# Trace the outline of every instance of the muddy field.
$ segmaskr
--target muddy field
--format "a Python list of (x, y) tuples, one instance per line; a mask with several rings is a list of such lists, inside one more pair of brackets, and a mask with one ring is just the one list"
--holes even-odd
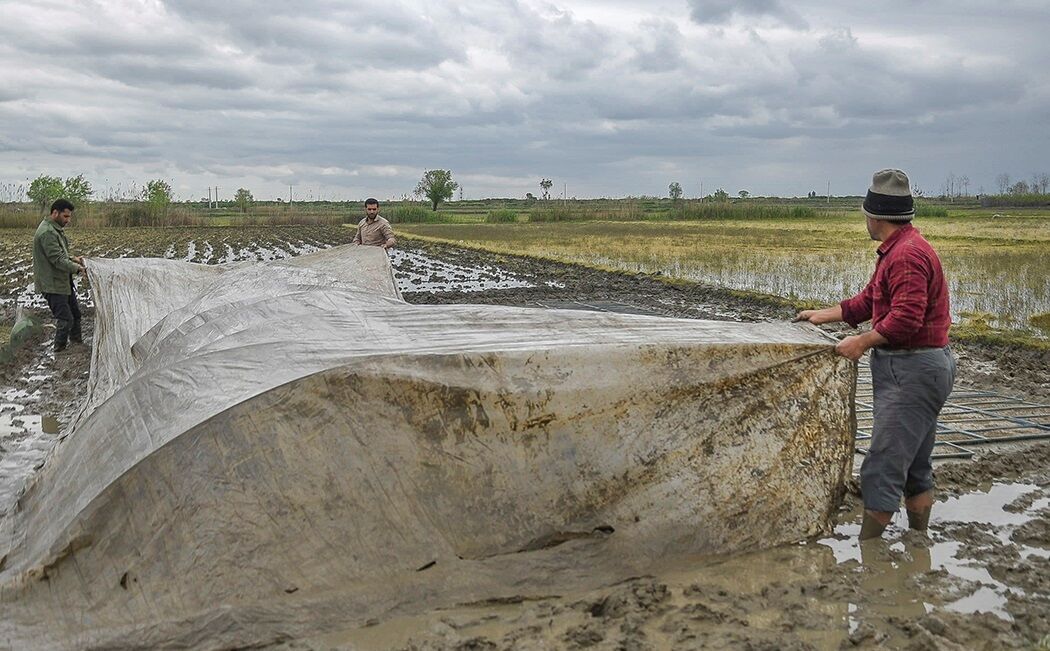
[[(381, 620), (350, 622), (309, 639), (289, 640), (275, 649), (680, 649), (703, 648), (782, 649), (890, 648), (947, 649), (1050, 648), (1050, 443), (988, 451), (975, 461), (937, 466), (939, 496), (929, 537), (891, 527), (884, 540), (857, 545), (860, 509), (856, 496), (846, 496), (832, 534), (822, 539), (732, 557), (668, 559), (632, 577), (580, 566), (577, 572), (541, 577), (545, 596), (524, 595), (512, 585), (469, 604), (424, 613), (393, 610)], [(405, 242), (392, 258), (400, 287), (407, 301), (418, 303), (463, 302), (638, 311), (672, 316), (729, 320), (778, 320), (793, 314), (777, 302), (696, 285), (666, 283), (657, 277), (607, 273), (568, 265), (481, 253), (439, 245)], [(48, 351), (47, 328), (0, 372), (0, 513), (5, 511), (25, 478), (39, 465), (82, 399), (90, 354), (85, 346), (57, 359)], [(143, 235), (142, 242), (116, 246), (100, 241), (96, 254), (151, 255), (202, 261), (283, 257), (348, 240), (346, 229), (318, 229), (307, 237), (277, 229), (261, 230), (222, 241), (192, 232)], [(1050, 360), (1044, 352), (960, 347), (960, 385), (982, 387), (1040, 402), (1050, 402)], [(11, 319), (18, 304), (47, 318), (26, 288), (24, 270), (5, 269), (0, 318)], [(570, 540), (549, 553), (587, 559), (596, 541)], [(83, 287), (86, 337), (91, 334), (91, 292)]]

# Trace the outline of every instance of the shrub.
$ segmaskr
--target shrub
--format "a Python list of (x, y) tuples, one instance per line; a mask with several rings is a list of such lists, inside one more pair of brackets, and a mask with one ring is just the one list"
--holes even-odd
[(415, 203), (407, 203), (399, 205), (393, 206), (385, 211), (381, 211), (386, 219), (392, 223), (422, 223), (438, 221), (437, 214), (427, 208), (423, 205)]
[(497, 209), (487, 213), (485, 220), (486, 223), (513, 223), (517, 221), (517, 212), (510, 209)]
[(930, 205), (929, 204), (917, 203), (915, 206), (915, 217), (948, 217), (948, 211), (946, 207)]
[(679, 202), (671, 211), (670, 216), (674, 219), (686, 220), (715, 219), (802, 219), (815, 217), (817, 213), (815, 209), (809, 206), (796, 205), (792, 206), (778, 205), (763, 205), (750, 202), (746, 203), (716, 202)]
[[(200, 226), (207, 225), (208, 221), (206, 216), (196, 213), (182, 206), (167, 204), (160, 208), (156, 203), (140, 202), (115, 202), (99, 206), (98, 210), (102, 215), (102, 220), (106, 226), (112, 227), (171, 226)], [(85, 222), (81, 225), (99, 225), (94, 223), (89, 224)]]
[(6, 203), (0, 205), (0, 228), (35, 228), (40, 222), (42, 218), (41, 212), (34, 204), (26, 203)]

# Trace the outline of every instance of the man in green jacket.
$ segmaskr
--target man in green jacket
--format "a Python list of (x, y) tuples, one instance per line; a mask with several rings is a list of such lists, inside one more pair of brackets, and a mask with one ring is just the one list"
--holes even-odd
[(73, 275), (85, 272), (83, 257), (70, 257), (68, 240), (64, 232), (72, 217), (74, 205), (66, 199), (59, 199), (52, 204), (49, 216), (44, 218), (35, 232), (33, 250), (34, 283), (36, 290), (44, 296), (55, 319), (57, 328), (54, 349), (56, 353), (65, 350), (70, 339), (75, 343), (83, 343), (81, 329), (81, 315), (77, 301), (73, 280)]

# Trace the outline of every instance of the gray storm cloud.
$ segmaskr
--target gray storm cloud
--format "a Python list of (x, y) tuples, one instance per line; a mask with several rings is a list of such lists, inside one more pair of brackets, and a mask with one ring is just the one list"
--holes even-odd
[(700, 23), (727, 23), (735, 16), (754, 18), (770, 18), (784, 23), (793, 27), (803, 28), (807, 27), (807, 21), (798, 13), (779, 0), (689, 0), (690, 12), (692, 19)]
[(862, 191), (871, 169), (900, 162), (931, 187), (950, 169), (989, 185), (999, 171), (1023, 177), (1045, 168), (1050, 88), (1045, 62), (1050, 49), (1038, 26), (1050, 21), (1050, 10), (1034, 2), (1012, 2), (993, 9), (971, 2), (893, 0), (877, 8), (855, 0), (829, 5), (811, 2), (688, 0), (673, 11), (624, 2), (491, 0), (453, 7), (421, 2), (226, 2), (116, 0), (94, 3), (8, 2), (0, 26), (0, 62), (7, 73), (0, 83), (0, 179), (19, 182), (43, 172), (140, 183), (156, 176), (173, 179), (183, 196), (199, 197), (209, 185), (251, 187), (260, 198), (286, 193), (288, 183), (322, 186), (333, 197), (398, 196), (411, 191), (424, 167), (443, 167), (471, 180), (466, 196), (522, 196), (544, 175), (569, 184), (579, 197), (662, 193), (670, 181), (705, 177), (713, 184), (760, 193), (802, 194), (830, 178), (844, 191)]

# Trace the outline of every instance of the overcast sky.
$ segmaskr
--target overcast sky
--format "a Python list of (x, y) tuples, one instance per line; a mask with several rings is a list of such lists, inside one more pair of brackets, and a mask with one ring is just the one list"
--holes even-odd
[(200, 198), (215, 184), (224, 198), (245, 186), (260, 200), (288, 195), (330, 199), (395, 198), (411, 192), (425, 168), (450, 168), (469, 198), (538, 194), (540, 177), (553, 178), (555, 193), (578, 197), (666, 195), (669, 182), (679, 181), (689, 197), (716, 189), (791, 196), (808, 193), (862, 194), (876, 168), (901, 167), (928, 193), (939, 191), (949, 173), (970, 178), (969, 192), (996, 190), (995, 176), (1004, 171), (1016, 179), (1050, 171), (1050, 6), (1048, 0), (857, 0), (789, 2), (785, 0), (529, 1), (406, 2), (131, 0), (0, 2), (0, 182), (17, 183), (44, 173), (66, 176), (84, 173), (99, 192), (155, 178), (169, 179), (180, 198)]

